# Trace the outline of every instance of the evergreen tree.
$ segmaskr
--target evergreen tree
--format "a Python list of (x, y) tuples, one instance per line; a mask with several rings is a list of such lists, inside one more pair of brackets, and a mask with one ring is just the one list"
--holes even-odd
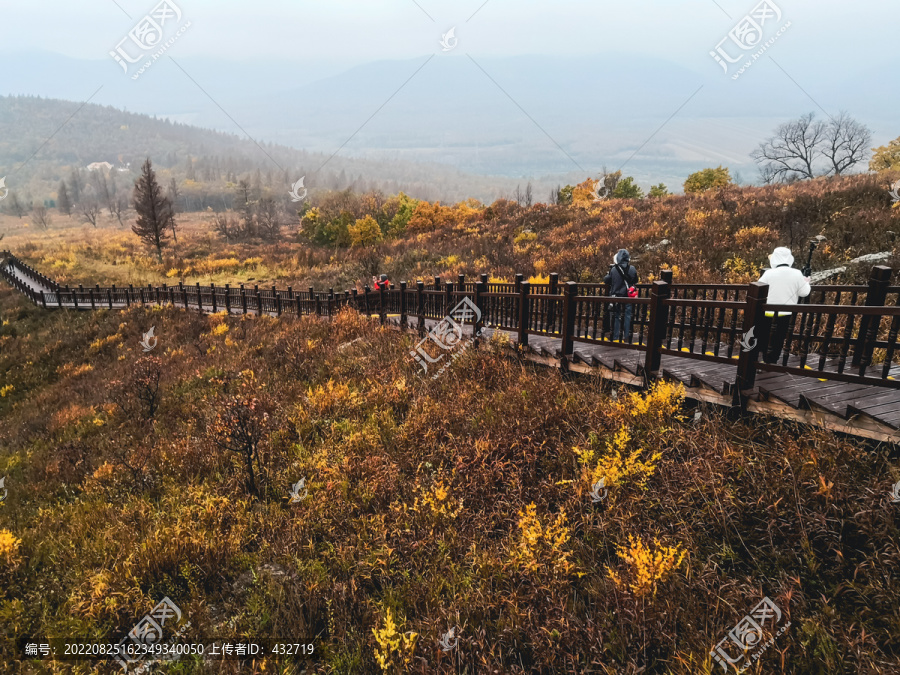
[(72, 209), (72, 203), (69, 197), (65, 181), (61, 179), (58, 189), (58, 194), (57, 201), (60, 212), (66, 215), (71, 215)]
[(81, 200), (83, 185), (79, 169), (73, 169), (70, 174), (69, 183), (71, 194), (71, 200), (73, 205), (78, 204)]
[(137, 214), (137, 219), (131, 230), (146, 244), (156, 248), (158, 260), (162, 263), (162, 248), (168, 235), (167, 230), (175, 227), (174, 213), (171, 202), (164, 194), (153, 170), (149, 157), (142, 166), (141, 176), (136, 180), (133, 195), (134, 207)]

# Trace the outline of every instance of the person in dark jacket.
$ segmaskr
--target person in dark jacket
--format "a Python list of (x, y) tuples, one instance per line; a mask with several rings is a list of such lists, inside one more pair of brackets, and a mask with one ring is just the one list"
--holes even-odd
[[(629, 297), (629, 289), (635, 286), (638, 281), (638, 274), (636, 268), (630, 264), (630, 253), (625, 249), (620, 249), (615, 256), (609, 272), (604, 279), (604, 283), (610, 286), (610, 296), (615, 297)], [(633, 305), (617, 303), (612, 306), (613, 331), (612, 329), (612, 340), (626, 340), (630, 337), (633, 312)]]

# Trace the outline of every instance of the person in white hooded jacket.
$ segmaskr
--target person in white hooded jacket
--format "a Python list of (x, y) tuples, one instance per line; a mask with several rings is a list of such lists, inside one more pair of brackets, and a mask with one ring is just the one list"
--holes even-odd
[[(794, 258), (790, 250), (785, 247), (777, 247), (769, 257), (770, 267), (758, 280), (769, 285), (767, 303), (773, 305), (796, 305), (801, 297), (806, 297), (811, 293), (810, 279), (799, 270), (793, 268)], [(763, 342), (760, 346), (766, 363), (776, 363), (781, 355), (790, 325), (791, 313), (782, 311), (775, 317), (775, 312), (766, 312), (760, 336)], [(775, 325), (774, 332), (771, 336), (773, 321)]]

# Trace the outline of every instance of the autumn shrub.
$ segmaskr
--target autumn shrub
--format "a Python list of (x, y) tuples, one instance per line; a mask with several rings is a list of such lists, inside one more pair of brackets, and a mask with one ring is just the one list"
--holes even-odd
[(259, 447), (268, 428), (269, 416), (263, 401), (249, 393), (242, 393), (229, 397), (219, 405), (207, 429), (207, 435), (217, 448), (238, 454), (243, 461), (246, 472), (246, 485), (249, 492), (256, 498), (260, 495), (257, 477), (260, 470), (260, 458)]
[(153, 418), (159, 407), (161, 400), (161, 381), (163, 369), (162, 362), (159, 357), (149, 355), (138, 358), (129, 369), (128, 373), (125, 379), (113, 383), (113, 388), (116, 393), (113, 401), (126, 416), (136, 416), (140, 419), (149, 420)]

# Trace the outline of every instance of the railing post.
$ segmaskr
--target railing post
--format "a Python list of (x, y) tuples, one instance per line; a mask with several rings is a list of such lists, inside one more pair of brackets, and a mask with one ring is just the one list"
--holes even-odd
[(40, 294), (41, 301), (43, 308), (47, 307), (45, 294), (46, 293), (42, 290), (41, 289)]
[(95, 297), (93, 288), (89, 289), (89, 294), (91, 306), (92, 310), (96, 308)]
[(129, 308), (131, 305), (132, 298), (133, 292), (133, 285), (129, 283), (127, 291), (126, 292), (126, 304)]
[(298, 318), (302, 316), (302, 308), (301, 297), (299, 293), (294, 297), (294, 301), (296, 305), (296, 313)]
[(400, 323), (401, 329), (405, 329), (407, 326), (407, 318), (406, 295), (407, 281), (400, 281), (400, 299), (399, 303), (400, 319)]
[(263, 310), (261, 294), (259, 290), (258, 285), (255, 285), (255, 290), (257, 305), (257, 316), (261, 316)]
[(183, 282), (179, 282), (179, 288), (182, 298), (184, 310), (188, 310), (188, 302), (186, 289)]
[(474, 347), (478, 347), (480, 343), (480, 335), (484, 327), (484, 300), (482, 295), (485, 291), (486, 287), (485, 283), (479, 280), (475, 283), (474, 298), (474, 303), (478, 310), (477, 317), (473, 326)]
[(485, 292), (486, 290), (486, 286), (488, 283), (489, 278), (488, 274), (484, 273), (480, 273), (480, 279), (481, 283), (485, 285)]
[[(155, 301), (157, 305), (162, 306), (163, 302), (161, 300), (160, 288), (158, 285), (155, 289)], [(162, 297), (165, 297), (165, 291), (166, 285), (164, 282), (162, 285)]]
[(530, 301), (529, 297), (530, 285), (529, 281), (522, 281), (519, 285), (519, 305), (518, 328), (518, 346), (528, 346), (528, 327), (530, 316)]
[(244, 284), (240, 284), (240, 289), (242, 312), (243, 314), (247, 314), (248, 310), (247, 305), (246, 290)]
[(367, 284), (364, 288), (363, 292), (364, 308), (365, 314), (367, 318), (371, 315), (370, 310), (369, 299), (370, 289)]
[(734, 405), (744, 406), (747, 401), (744, 392), (752, 389), (755, 383), (756, 367), (761, 347), (767, 344), (768, 336), (759, 335), (755, 334), (763, 326), (768, 294), (768, 284), (756, 282), (749, 283), (744, 311), (742, 340), (749, 342), (751, 329), (753, 333), (754, 347), (749, 351), (742, 349), (738, 359), (738, 365), (733, 397)]
[(673, 283), (673, 270), (669, 269), (660, 271), (660, 278), (665, 282), (670, 285)]
[[(107, 297), (109, 309), (112, 310), (113, 308), (113, 292), (111, 289), (107, 289)], [(115, 289), (115, 285), (113, 285), (112, 287), (113, 291)], [(56, 292), (59, 293), (59, 291)]]
[(644, 372), (644, 379), (647, 386), (651, 383), (652, 379), (656, 378), (661, 365), (661, 348), (665, 338), (668, 320), (668, 306), (664, 303), (671, 296), (671, 288), (667, 281), (661, 280), (653, 281), (651, 289), (648, 323), (648, 329), (647, 350), (645, 355)]
[(215, 286), (212, 281), (210, 286), (211, 290), (212, 302), (212, 313), (217, 313), (217, 302), (215, 290)]
[(202, 305), (202, 296), (200, 284), (199, 282), (196, 283), (197, 301), (198, 311), (203, 312)]
[(314, 296), (315, 304), (315, 309), (317, 317), (322, 315), (321, 303), (319, 295), (314, 293), (313, 289), (310, 287), (310, 293)]
[(465, 274), (459, 274), (458, 276), (457, 287), (460, 292), (465, 292)]
[(281, 299), (279, 294), (275, 285), (273, 285), (273, 294), (275, 299), (276, 313), (277, 316), (281, 316), (282, 312), (282, 308)]
[[(73, 304), (75, 309), (78, 309), (78, 305), (77, 292), (73, 288), (71, 292), (72, 294)], [(67, 284), (66, 289), (69, 290), (69, 286)]]
[(452, 308), (452, 304), (453, 282), (447, 281), (445, 284), (445, 291), (444, 298), (445, 308), (444, 315), (449, 316)]
[(418, 318), (417, 321), (417, 332), (420, 337), (424, 335), (425, 321), (424, 287), (424, 282), (421, 280), (417, 280), (416, 284), (417, 288), (417, 307), (416, 309)]
[(515, 286), (514, 287), (514, 292), (518, 293), (520, 289), (522, 283), (524, 279), (524, 274), (516, 274), (514, 282)]
[(225, 283), (225, 310), (227, 314), (231, 315), (230, 284)]
[[(861, 316), (858, 337), (852, 361), (852, 367), (861, 369), (859, 375), (864, 375), (865, 368), (870, 365), (881, 320), (881, 317), (873, 316)], [(874, 266), (870, 275), (865, 306), (870, 307), (880, 307), (885, 305), (890, 280), (893, 270), (885, 266)]]
[[(441, 285), (440, 277), (436, 275), (433, 279), (434, 287), (433, 285), (433, 290), (440, 291)], [(440, 296), (434, 296), (437, 298), (436, 302), (441, 302), (444, 300), (438, 297)], [(446, 314), (446, 311), (441, 313)]]
[(379, 284), (379, 316), (380, 324), (384, 325), (386, 321), (386, 312), (385, 297), (386, 289), (384, 288), (384, 284)]
[(574, 344), (577, 285), (575, 282), (570, 281), (565, 284), (564, 290), (563, 311), (563, 321), (561, 337), (561, 369), (564, 371), (568, 370), (569, 357), (574, 353)]
[(555, 303), (552, 297), (558, 294), (558, 287), (559, 273), (551, 273), (549, 277), (548, 299), (547, 300), (547, 326), (544, 328), (552, 335), (555, 322)]
[(351, 300), (352, 306), (358, 313), (359, 309), (359, 304), (358, 289), (354, 288), (351, 291)]

